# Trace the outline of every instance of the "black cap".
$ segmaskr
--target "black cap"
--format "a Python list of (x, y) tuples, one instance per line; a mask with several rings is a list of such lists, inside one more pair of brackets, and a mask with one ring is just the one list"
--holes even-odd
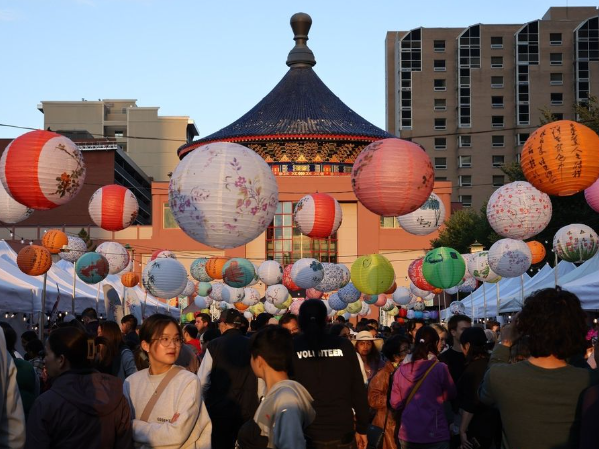
[(241, 313), (236, 309), (227, 309), (221, 313), (220, 317), (219, 322), (227, 324), (231, 324), (237, 326), (241, 326), (242, 322)]

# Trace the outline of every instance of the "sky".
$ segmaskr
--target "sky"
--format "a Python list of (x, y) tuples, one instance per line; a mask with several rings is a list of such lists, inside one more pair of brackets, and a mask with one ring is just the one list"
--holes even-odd
[[(70, 101), (108, 99), (137, 99), (138, 107), (160, 106), (159, 115), (190, 116), (195, 122), (202, 138), (237, 120), (266, 95), (287, 72), (286, 58), (294, 43), (288, 19), (297, 11), (311, 14), (313, 23), (308, 44), (316, 56), (315, 71), (334, 93), (356, 112), (374, 124), (385, 129), (385, 63), (384, 42), (387, 31), (407, 30), (419, 27), (464, 27), (478, 23), (523, 23), (541, 18), (550, 6), (597, 6), (597, 1), (535, 0), (468, 1), (462, 0), (369, 0), (251, 0), (210, 1), (202, 0), (0, 0), (0, 123), (35, 128), (43, 128), (43, 116), (36, 106), (42, 101)], [(14, 138), (27, 131), (0, 126), (0, 138)]]

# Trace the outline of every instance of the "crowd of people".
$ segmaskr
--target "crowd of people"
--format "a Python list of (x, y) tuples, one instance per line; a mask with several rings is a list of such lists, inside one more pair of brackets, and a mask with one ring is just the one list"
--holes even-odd
[(123, 317), (120, 324), (99, 320), (95, 310), (86, 309), (80, 319), (55, 325), (43, 343), (32, 330), (21, 334), (22, 355), (16, 350), (17, 334), (9, 324), (0, 322), (0, 448), (79, 448), (350, 449), (464, 449), (483, 448), (540, 449), (599, 448), (599, 373), (597, 369), (597, 330), (591, 327), (577, 297), (559, 288), (538, 291), (527, 299), (511, 325), (488, 321), (485, 329), (473, 324), (467, 315), (453, 315), (445, 325), (412, 319), (407, 326), (395, 321), (390, 328), (380, 327), (376, 320), (362, 319), (354, 325), (339, 317), (331, 324), (322, 300), (305, 300), (297, 316), (288, 313), (278, 319), (265, 312), (249, 322), (237, 309), (227, 309), (215, 323), (209, 314), (197, 313), (194, 323), (183, 326), (170, 316), (158, 314), (146, 318), (140, 326), (133, 314)]

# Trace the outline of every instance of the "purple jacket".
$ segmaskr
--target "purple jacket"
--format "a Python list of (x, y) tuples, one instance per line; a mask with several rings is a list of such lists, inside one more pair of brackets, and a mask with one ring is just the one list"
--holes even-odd
[[(438, 363), (425, 379), (407, 407), (403, 412), (399, 432), (399, 439), (414, 443), (432, 443), (450, 440), (448, 424), (444, 411), (443, 402), (454, 399), (457, 395), (456, 389), (447, 367), (444, 363)], [(419, 360), (401, 365), (394, 374), (390, 403), (394, 409), (402, 409), (413, 387), (436, 360)]]

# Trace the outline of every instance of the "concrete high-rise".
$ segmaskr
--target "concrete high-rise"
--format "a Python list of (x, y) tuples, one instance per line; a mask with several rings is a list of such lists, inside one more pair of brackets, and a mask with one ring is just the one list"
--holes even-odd
[(558, 118), (575, 120), (573, 104), (585, 101), (591, 95), (599, 96), (599, 13), (595, 7), (551, 7), (541, 19), (523, 24), (477, 24), (464, 28), (416, 28), (409, 31), (388, 32), (386, 38), (386, 126), (388, 132), (421, 144), (430, 156), (435, 168), (437, 180), (453, 181), (452, 201), (461, 202), (464, 207), (481, 207), (495, 189), (508, 181), (499, 167), (519, 159), (519, 153), (528, 136), (540, 123), (541, 109), (547, 108)]

